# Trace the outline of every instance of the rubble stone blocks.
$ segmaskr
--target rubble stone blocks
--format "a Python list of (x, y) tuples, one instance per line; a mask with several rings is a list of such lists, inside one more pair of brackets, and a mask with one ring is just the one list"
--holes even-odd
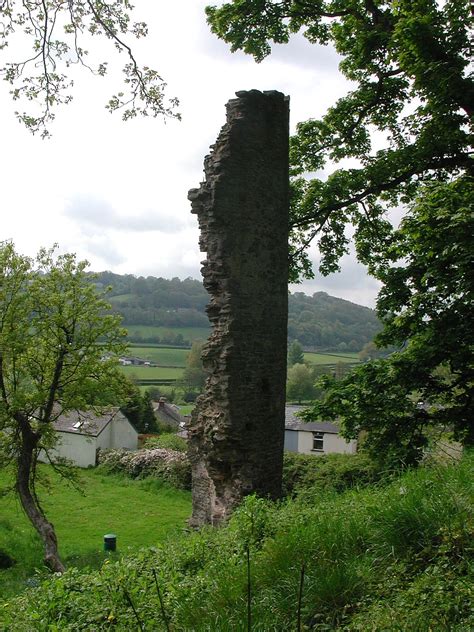
[(205, 180), (198, 189), (193, 189), (187, 194), (201, 229), (200, 248), (208, 254), (202, 269), (205, 286), (211, 297), (207, 310), (213, 329), (203, 351), (204, 366), (209, 373), (204, 392), (199, 398), (188, 427), (189, 449), (193, 475), (193, 513), (190, 523), (195, 526), (222, 523), (243, 496), (252, 493), (272, 498), (280, 496), (283, 454), (288, 302), (288, 240), (289, 176), (288, 153), (289, 123), (289, 98), (278, 92), (251, 91), (236, 92), (237, 98), (227, 102), (227, 120), (204, 163)]

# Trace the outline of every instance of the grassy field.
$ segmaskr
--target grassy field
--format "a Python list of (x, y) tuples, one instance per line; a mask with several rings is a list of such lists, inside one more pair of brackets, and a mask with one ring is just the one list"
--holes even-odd
[[(186, 360), (189, 350), (181, 348), (163, 348), (143, 345), (131, 347), (129, 353), (131, 354), (160, 365), (156, 367), (140, 366), (129, 366), (121, 367), (121, 369), (128, 377), (140, 380), (178, 380), (182, 378), (183, 372), (186, 365)], [(359, 362), (357, 353), (334, 354), (330, 353), (317, 353), (309, 352), (304, 354), (305, 360), (310, 363), (322, 366), (333, 366), (339, 363), (350, 364), (354, 364)]]
[(210, 328), (202, 327), (168, 327), (145, 325), (129, 325), (124, 327), (126, 327), (130, 339), (137, 337), (159, 336), (161, 338), (165, 337), (167, 334), (174, 336), (181, 334), (185, 340), (193, 341), (196, 340), (206, 340), (210, 333)]
[(181, 378), (184, 370), (184, 368), (176, 367), (160, 367), (138, 366), (121, 366), (120, 368), (128, 377), (132, 378), (134, 377), (138, 379), (175, 379), (177, 380)]
[[(141, 346), (134, 345), (129, 351), (131, 355), (134, 355), (150, 361), (164, 367), (186, 367), (186, 359), (189, 353), (189, 349), (177, 348), (163, 348), (145, 345)], [(324, 353), (308, 352), (304, 354), (305, 360), (313, 364), (326, 365), (332, 365), (340, 362), (345, 363), (355, 363), (359, 362), (358, 353), (343, 353), (339, 354), (333, 353)]]
[(136, 356), (152, 362), (160, 366), (171, 367), (186, 367), (186, 359), (189, 353), (189, 349), (175, 348), (164, 348), (145, 346), (134, 346), (129, 349), (130, 355)]
[[(103, 553), (103, 535), (114, 532), (117, 536), (117, 556), (137, 550), (142, 547), (154, 545), (162, 541), (170, 534), (185, 527), (190, 513), (190, 493), (163, 487), (154, 487), (151, 482), (139, 481), (103, 474), (96, 470), (80, 470), (80, 478), (84, 495), (59, 479), (49, 466), (42, 465), (40, 473), (51, 478), (51, 492), (40, 490), (39, 496), (47, 516), (55, 526), (61, 555), (67, 566), (98, 566), (107, 554)], [(34, 575), (35, 569), (42, 567), (42, 552), (40, 542), (13, 494), (0, 497), (0, 548), (17, 560), (17, 564), (8, 570), (0, 570), (0, 602), (23, 588), (26, 580)], [(8, 484), (6, 472), (0, 472), (0, 490)]]
[(339, 363), (358, 363), (359, 361), (358, 353), (354, 352), (355, 353), (342, 353), (340, 354), (326, 353), (304, 352), (304, 360), (313, 364), (324, 365), (333, 365)]

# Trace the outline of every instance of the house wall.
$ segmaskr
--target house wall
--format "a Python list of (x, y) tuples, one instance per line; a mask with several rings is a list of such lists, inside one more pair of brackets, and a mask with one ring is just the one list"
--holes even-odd
[[(96, 458), (96, 438), (64, 432), (58, 432), (58, 443), (55, 449), (49, 453), (53, 458), (57, 456), (69, 459), (77, 466), (82, 467), (94, 466)], [(44, 456), (40, 460), (45, 461)]]
[(100, 448), (101, 450), (108, 449), (112, 448), (111, 441), (111, 433), (112, 421), (102, 430), (96, 439), (97, 443), (97, 448)]
[(313, 450), (313, 432), (299, 430), (301, 431), (297, 431), (298, 437), (298, 451), (299, 453), (316, 455), (334, 453), (345, 453), (352, 454), (356, 452), (356, 441), (347, 441), (342, 437), (336, 434), (328, 433), (324, 433), (323, 440), (323, 452)]
[(336, 434), (328, 433), (323, 433), (323, 451), (319, 451), (313, 450), (313, 433), (310, 431), (296, 430), (285, 430), (285, 450), (305, 454), (319, 455), (333, 453), (343, 453), (354, 454), (357, 450), (357, 443), (355, 440), (347, 441), (342, 437)]
[(295, 430), (285, 430), (284, 445), (284, 449), (288, 451), (294, 452), (298, 452), (298, 432)]
[(127, 419), (122, 414), (117, 414), (104, 431), (110, 428), (110, 443), (109, 447), (114, 448), (124, 448), (130, 450), (136, 450), (138, 445), (138, 434)]

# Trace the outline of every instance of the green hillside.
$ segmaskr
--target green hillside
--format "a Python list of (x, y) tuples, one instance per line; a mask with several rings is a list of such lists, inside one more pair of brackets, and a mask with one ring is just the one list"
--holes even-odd
[[(109, 272), (101, 272), (98, 281), (100, 287), (111, 286), (110, 300), (113, 306), (113, 311), (122, 315), (124, 326), (128, 329), (130, 341), (139, 343), (162, 344), (181, 346), (190, 346), (193, 340), (206, 339), (209, 332), (209, 323), (205, 310), (210, 298), (200, 281), (189, 279), (182, 280), (175, 278), (170, 280), (149, 276), (145, 278), (131, 275), (119, 275)], [(366, 343), (371, 341), (381, 327), (374, 310), (319, 292), (309, 296), (301, 292), (289, 294), (289, 310), (288, 337), (290, 341), (298, 340), (306, 350), (346, 352), (359, 352)]]

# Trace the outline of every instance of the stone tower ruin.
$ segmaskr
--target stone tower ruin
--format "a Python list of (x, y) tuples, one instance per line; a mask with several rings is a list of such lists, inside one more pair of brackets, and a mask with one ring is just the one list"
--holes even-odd
[(193, 525), (217, 524), (225, 520), (234, 506), (249, 492), (273, 498), (280, 496), (284, 437), (288, 294), (288, 224), (289, 190), (288, 142), (289, 134), (289, 99), (281, 93), (252, 90), (235, 93), (237, 97), (227, 103), (227, 120), (204, 163), (205, 180), (198, 189), (190, 190), (188, 197), (192, 204), (192, 212), (197, 214), (201, 231), (200, 248), (208, 254), (202, 269), (205, 286), (211, 297), (207, 310), (213, 329), (203, 351), (203, 362), (208, 374), (204, 394), (199, 398), (188, 429), (193, 478)]

